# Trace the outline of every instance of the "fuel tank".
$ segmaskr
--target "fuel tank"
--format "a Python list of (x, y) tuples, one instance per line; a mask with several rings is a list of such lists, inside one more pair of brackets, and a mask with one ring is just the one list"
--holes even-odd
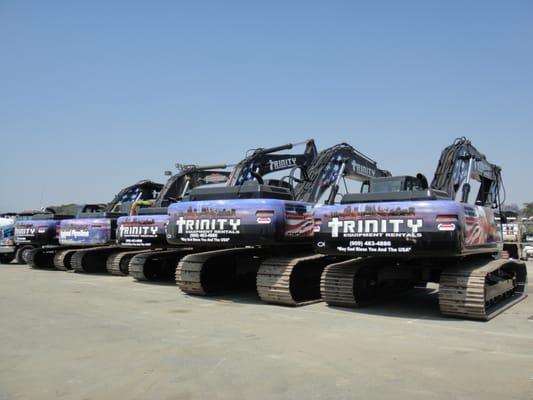
[(491, 208), (468, 205), (449, 200), (431, 200), (429, 201), (404, 201), (359, 203), (323, 206), (316, 209), (314, 215), (314, 246), (318, 253), (356, 257), (365, 256), (412, 257), (451, 257), (482, 253), (494, 253), (500, 250), (502, 246), (501, 238)]
[(229, 200), (188, 201), (172, 204), (169, 208), (169, 223), (167, 229), (167, 242), (178, 245), (199, 245), (209, 247), (225, 247), (251, 245), (273, 245), (288, 242), (298, 242), (311, 241), (313, 230), (312, 204), (308, 203), (275, 199), (233, 199)]

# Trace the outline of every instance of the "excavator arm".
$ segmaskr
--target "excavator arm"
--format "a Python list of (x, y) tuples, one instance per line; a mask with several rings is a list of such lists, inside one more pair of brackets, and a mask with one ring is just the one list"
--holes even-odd
[[(318, 153), (313, 138), (303, 142), (278, 146), (270, 148), (262, 148), (254, 149), (251, 154), (236, 165), (228, 181), (228, 186), (241, 186), (244, 182), (255, 179), (261, 184), (263, 182), (263, 176), (269, 173), (296, 168), (300, 168), (304, 177), (307, 173), (307, 169)], [(297, 154), (273, 154), (285, 150), (289, 150), (299, 145), (305, 145), (305, 149), (303, 153)]]
[(484, 155), (475, 148), (470, 141), (463, 137), (455, 140), (453, 144), (445, 148), (442, 153), (431, 185), (432, 189), (443, 191), (454, 199), (461, 189), (461, 196), (460, 201), (466, 203), (471, 189), (470, 180), (473, 179), (481, 183), (476, 199), (476, 204), (481, 205), (492, 205), (496, 207), (500, 205), (499, 193), (501, 186), (501, 168), (498, 166), (489, 162)]
[(376, 162), (346, 143), (342, 143), (322, 151), (316, 158), (308, 170), (307, 179), (303, 180), (295, 189), (295, 198), (299, 200), (313, 203), (317, 203), (326, 190), (331, 187), (332, 188), (327, 203), (332, 204), (338, 192), (340, 179), (344, 177), (355, 180), (365, 180), (370, 178), (391, 176), (390, 172), (382, 169), (378, 168)]

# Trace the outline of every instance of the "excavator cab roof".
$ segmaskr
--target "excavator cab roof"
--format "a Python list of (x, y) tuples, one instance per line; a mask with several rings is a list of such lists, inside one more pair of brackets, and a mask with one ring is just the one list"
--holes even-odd
[(347, 194), (341, 199), (341, 204), (377, 202), (418, 200), (451, 199), (445, 192), (428, 188), (427, 180), (421, 173), (416, 176), (396, 176), (372, 178), (363, 182), (361, 189), (361, 193), (353, 193)]
[(419, 190), (427, 189), (427, 181), (425, 185), (422, 179), (412, 176), (392, 176), (390, 177), (382, 177), (372, 178), (363, 182), (361, 189), (361, 193), (386, 193)]
[(284, 187), (274, 186), (271, 184), (260, 184), (260, 183), (252, 181), (248, 183), (240, 186), (214, 187), (204, 187), (199, 190), (192, 190), (186, 200), (188, 201), (211, 200), (244, 199), (260, 199), (264, 198), (286, 200), (292, 200), (293, 196), (290, 189)]

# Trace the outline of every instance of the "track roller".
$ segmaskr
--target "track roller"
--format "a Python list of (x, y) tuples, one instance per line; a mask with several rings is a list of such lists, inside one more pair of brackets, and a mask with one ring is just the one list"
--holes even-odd
[(260, 264), (264, 258), (261, 252), (254, 248), (236, 248), (230, 249), (217, 250), (200, 253), (192, 254), (182, 258), (178, 264), (175, 273), (176, 283), (180, 290), (188, 294), (199, 295), (211, 295), (227, 290), (231, 290), (254, 287), (256, 274)]
[(377, 279), (375, 277), (375, 272), (372, 268), (376, 262), (371, 259), (352, 259), (350, 260), (328, 265), (324, 270), (321, 277), (320, 288), (322, 298), (328, 305), (350, 307), (355, 307), (366, 304), (374, 300), (378, 293)]
[(109, 273), (113, 275), (121, 276), (125, 276), (129, 274), (129, 264), (132, 258), (137, 255), (145, 253), (151, 250), (145, 250), (141, 251), (137, 250), (135, 251), (122, 251), (113, 253), (107, 258), (106, 263), (106, 268)]
[(298, 255), (268, 258), (261, 264), (257, 274), (256, 282), (257, 292), (262, 300), (269, 303), (297, 306), (321, 301), (320, 288), (320, 278), (325, 266), (331, 263), (334, 258), (323, 255), (317, 254)]
[(31, 268), (38, 269), (49, 269), (54, 268), (53, 260), (56, 249), (39, 248), (35, 248), (30, 250), (25, 253), (26, 262)]
[(170, 281), (174, 279), (176, 264), (180, 258), (190, 253), (193, 249), (189, 248), (183, 248), (181, 249), (151, 251), (133, 256), (129, 264), (129, 275), (139, 281)]
[(526, 291), (527, 285), (527, 271), (525, 263), (507, 259), (475, 259), (447, 269), (441, 274), (439, 290), (439, 304), (442, 315), (487, 321), (527, 297)]
[(72, 267), (75, 272), (93, 273), (98, 272), (106, 272), (106, 261), (109, 255), (118, 250), (118, 246), (110, 246), (108, 247), (98, 247), (80, 250), (78, 250), (72, 255), (71, 262)]
[(63, 271), (67, 271), (72, 269), (71, 263), (71, 259), (74, 253), (80, 249), (63, 249), (65, 250), (60, 250), (56, 252), (53, 258), (53, 263), (55, 268)]

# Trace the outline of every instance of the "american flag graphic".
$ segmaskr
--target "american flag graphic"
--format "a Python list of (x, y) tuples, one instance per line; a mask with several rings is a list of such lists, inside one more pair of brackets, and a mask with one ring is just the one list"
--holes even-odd
[(286, 236), (297, 237), (307, 237), (313, 235), (314, 221), (312, 212), (304, 206), (292, 206), (287, 205), (285, 213), (286, 228), (285, 233)]
[(333, 183), (336, 179), (340, 168), (340, 161), (343, 156), (339, 155), (331, 160), (327, 166), (322, 173), (320, 178), (323, 186), (328, 186)]
[(488, 241), (491, 226), (487, 217), (483, 209), (480, 207), (474, 211), (475, 215), (467, 215), (465, 219), (466, 230), (465, 233), (465, 245), (468, 246), (486, 244), (489, 240)]
[(252, 180), (252, 177), (251, 172), (256, 168), (256, 164), (254, 161), (253, 163), (246, 165), (242, 170), (239, 176), (235, 185), (239, 186), (240, 185), (247, 181)]
[(479, 218), (473, 217), (467, 217), (465, 221), (466, 225), (465, 240), (465, 245), (476, 245), (481, 244), (485, 242), (484, 237), (484, 233), (479, 223)]

